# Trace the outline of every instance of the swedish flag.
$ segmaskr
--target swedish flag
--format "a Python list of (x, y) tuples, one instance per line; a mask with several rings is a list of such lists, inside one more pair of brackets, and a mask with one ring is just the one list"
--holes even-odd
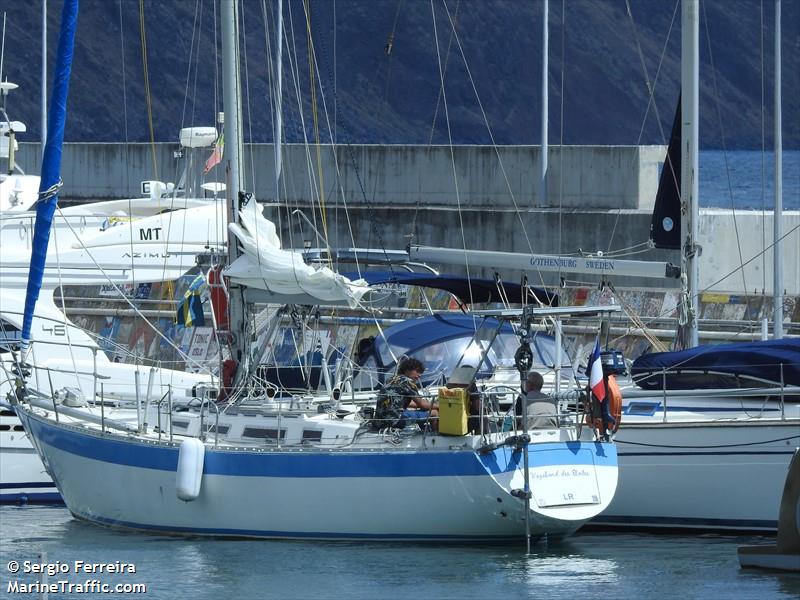
[(187, 327), (198, 326), (203, 326), (205, 322), (204, 317), (201, 295), (206, 286), (205, 276), (201, 273), (191, 282), (177, 311), (177, 323)]

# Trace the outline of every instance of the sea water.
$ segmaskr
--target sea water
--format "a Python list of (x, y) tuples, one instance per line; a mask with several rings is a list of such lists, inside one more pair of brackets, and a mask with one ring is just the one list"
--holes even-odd
[[(36, 594), (8, 593), (10, 581), (35, 582), (41, 576), (24, 573), (25, 561), (36, 564), (44, 553), (54, 572), (48, 582), (68, 589), (67, 583), (84, 586), (89, 592), (50, 593), (50, 598), (85, 598), (104, 597), (191, 600), (233, 600), (257, 598), (304, 599), (353, 598), (476, 599), (559, 598), (638, 599), (642, 598), (695, 599), (795, 599), (800, 597), (800, 576), (739, 569), (736, 551), (737, 545), (773, 542), (770, 538), (740, 536), (581, 532), (560, 543), (535, 543), (530, 554), (526, 554), (523, 540), (513, 544), (448, 546), (401, 543), (360, 543), (181, 538), (113, 530), (73, 519), (65, 507), (0, 507), (0, 598), (40, 597)], [(102, 585), (144, 584), (147, 592), (103, 594), (90, 589)], [(13, 560), (19, 565), (19, 573), (8, 572)], [(324, 499), (320, 499), (319, 511), (325, 511)]]
[[(704, 150), (699, 153), (699, 199), (702, 207), (707, 207), (761, 210), (771, 211), (774, 207), (774, 188), (775, 172), (774, 153), (755, 151), (736, 151)], [(800, 150), (784, 151), (782, 159), (783, 185), (782, 194), (784, 210), (800, 210)]]

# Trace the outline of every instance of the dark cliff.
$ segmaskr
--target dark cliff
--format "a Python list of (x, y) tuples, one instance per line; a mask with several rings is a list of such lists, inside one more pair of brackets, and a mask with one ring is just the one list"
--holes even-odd
[[(540, 83), (542, 3), (538, 0), (434, 0), (435, 16), (428, 0), (310, 0), (310, 29), (315, 51), (316, 115), (320, 140), (367, 143), (491, 143), (482, 111), (498, 144), (538, 144), (540, 140)], [(549, 143), (608, 144), (666, 143), (680, 85), (680, 1), (630, 0), (630, 16), (623, 0), (550, 0), (550, 84)], [(759, 148), (773, 144), (774, 3), (755, 0), (704, 0), (701, 4), (701, 146), (708, 148)], [(147, 141), (149, 136), (137, 0), (82, 0), (66, 134), (67, 141)], [(154, 133), (156, 141), (176, 140), (179, 127), (210, 124), (221, 105), (219, 22), (213, 0), (145, 0), (143, 4)], [(9, 116), (26, 122), (30, 130), (23, 139), (34, 142), (40, 136), (41, 2), (3, 2), (7, 23), (3, 76), (22, 87), (9, 98)], [(272, 141), (270, 70), (275, 41), (264, 34), (274, 30), (274, 2), (243, 0), (246, 134), (255, 141)], [(286, 141), (315, 140), (306, 21), (302, 0), (285, 0), (284, 107)], [(800, 0), (783, 1), (783, 139), (785, 148), (800, 148)], [(48, 0), (49, 60), (53, 65), (62, 1)], [(437, 44), (446, 81), (442, 96)], [(649, 102), (648, 79), (654, 90), (654, 102)]]

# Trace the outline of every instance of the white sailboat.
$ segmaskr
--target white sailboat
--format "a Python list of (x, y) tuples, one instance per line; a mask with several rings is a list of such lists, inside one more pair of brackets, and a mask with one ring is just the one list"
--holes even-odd
[[(374, 423), (362, 413), (346, 411), (336, 395), (330, 399), (344, 410), (311, 414), (307, 411), (234, 403), (222, 408), (207, 400), (179, 416), (174, 414), (153, 429), (140, 428), (132, 433), (124, 424), (86, 419), (80, 408), (64, 409), (30, 383), (14, 400), (16, 409), (71, 512), (78, 518), (118, 527), (189, 534), (292, 538), (461, 541), (568, 535), (605, 508), (613, 497), (618, 477), (614, 443), (593, 440), (588, 428), (580, 428), (574, 413), (555, 426), (517, 435), (482, 428), (478, 433), (466, 430), (467, 392), (462, 388), (440, 391), (441, 422), (438, 431), (416, 425), (402, 429)], [(223, 45), (226, 68), (225, 107), (226, 160), (231, 174), (229, 190), (234, 221), (230, 228), (242, 246), (231, 245), (231, 306), (253, 288), (278, 293), (303, 293), (327, 301), (335, 299), (356, 304), (365, 287), (326, 270), (306, 270), (294, 253), (261, 241), (276, 242), (254, 199), (246, 203), (240, 189), (238, 94), (236, 77), (236, 0), (223, 1)], [(247, 352), (242, 352), (235, 397), (247, 399), (250, 376)], [(479, 328), (473, 343), (484, 356), (495, 335), (490, 328)], [(271, 272), (283, 261), (294, 274), (294, 289)], [(233, 335), (244, 341), (243, 314), (234, 312), (231, 318)], [(531, 365), (520, 360), (521, 374)], [(475, 373), (465, 362), (462, 373)]]

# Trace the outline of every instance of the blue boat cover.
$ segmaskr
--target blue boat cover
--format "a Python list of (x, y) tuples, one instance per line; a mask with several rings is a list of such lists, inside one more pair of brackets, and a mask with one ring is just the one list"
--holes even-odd
[(401, 271), (390, 272), (384, 271), (366, 271), (362, 273), (342, 273), (350, 279), (362, 278), (370, 284), (384, 284), (388, 283), (419, 286), (445, 290), (453, 294), (464, 304), (495, 302), (503, 302), (505, 298), (510, 304), (523, 304), (523, 292), (527, 291), (527, 297), (524, 303), (533, 303), (537, 299), (545, 305), (558, 306), (558, 295), (541, 288), (528, 286), (524, 288), (520, 284), (502, 283), (503, 297), (495, 281), (487, 279), (470, 278), (445, 275), (437, 275), (426, 273), (416, 273)]
[(700, 346), (682, 351), (645, 354), (633, 362), (631, 374), (638, 386), (647, 389), (664, 389), (664, 371), (667, 370), (666, 389), (681, 389), (751, 387), (758, 384), (755, 380), (770, 382), (778, 384), (782, 381), (787, 385), (800, 385), (800, 338)]

